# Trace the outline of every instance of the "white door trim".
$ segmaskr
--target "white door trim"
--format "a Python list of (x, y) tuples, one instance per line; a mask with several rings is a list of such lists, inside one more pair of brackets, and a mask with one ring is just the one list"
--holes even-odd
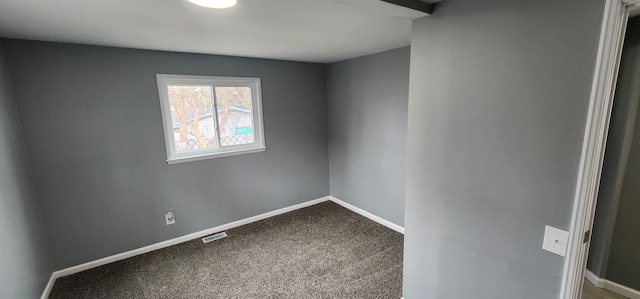
[(640, 7), (640, 0), (606, 0), (591, 94), (576, 188), (570, 228), (570, 237), (567, 254), (565, 258), (560, 298), (569, 299), (579, 299), (581, 295), (589, 243), (583, 244), (584, 233), (592, 229), (605, 149), (612, 106), (626, 26), (630, 10)]

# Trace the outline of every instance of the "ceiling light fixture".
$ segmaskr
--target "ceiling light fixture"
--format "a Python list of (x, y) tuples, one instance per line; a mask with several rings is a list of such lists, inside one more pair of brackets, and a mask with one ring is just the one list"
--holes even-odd
[(220, 9), (229, 8), (235, 6), (237, 2), (236, 0), (187, 0), (192, 3), (203, 7)]

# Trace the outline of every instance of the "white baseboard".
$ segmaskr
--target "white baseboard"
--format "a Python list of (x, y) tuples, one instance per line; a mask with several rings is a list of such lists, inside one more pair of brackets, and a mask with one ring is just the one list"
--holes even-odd
[(636, 290), (609, 280), (604, 279), (604, 289), (606, 289), (613, 292), (629, 298), (632, 299), (640, 299), (640, 291)]
[(631, 299), (640, 299), (640, 291), (633, 289), (628, 287), (606, 279), (598, 277), (593, 273), (587, 269), (585, 273), (585, 278), (594, 285), (600, 288), (602, 288), (618, 294), (627, 297)]
[(332, 198), (327, 196), (287, 207), (240, 220), (208, 229), (186, 235), (122, 253), (100, 259), (64, 269), (53, 272), (49, 281), (42, 295), (41, 299), (47, 299), (55, 281), (55, 279), (73, 274), (114, 262), (160, 249), (185, 242), (208, 235), (265, 219), (299, 209), (327, 201), (332, 200)]
[(380, 217), (370, 213), (360, 208), (354, 206), (350, 204), (336, 198), (332, 196), (329, 196), (330, 200), (352, 211), (378, 223), (398, 232), (404, 234), (404, 227), (391, 222)]
[(338, 199), (332, 196), (327, 196), (284, 208), (240, 220), (172, 239), (107, 257), (75, 266), (53, 272), (49, 281), (42, 295), (41, 299), (46, 299), (49, 295), (56, 279), (62, 277), (70, 275), (107, 264), (167, 247), (185, 242), (221, 231), (226, 230), (268, 218), (313, 205), (330, 200), (354, 212), (400, 233), (404, 234), (404, 228), (398, 225)]
[(590, 270), (586, 269), (585, 274), (585, 278), (595, 286), (599, 288), (604, 288), (604, 279), (601, 279), (596, 275), (592, 272)]
[(57, 277), (54, 272), (51, 276), (45, 288), (41, 297), (41, 299), (47, 299), (53, 287), (54, 283), (57, 278)]

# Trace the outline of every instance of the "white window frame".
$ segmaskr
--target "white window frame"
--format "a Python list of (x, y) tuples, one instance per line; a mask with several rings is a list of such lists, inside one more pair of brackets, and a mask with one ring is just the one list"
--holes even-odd
[[(236, 77), (200, 76), (186, 75), (164, 74), (156, 74), (163, 125), (167, 157), (167, 163), (171, 164), (250, 153), (261, 152), (266, 150), (264, 134), (262, 107), (261, 86), (261, 78)], [(208, 85), (212, 86), (212, 91), (215, 95), (215, 87), (247, 87), (251, 88), (253, 120), (253, 128), (255, 139), (255, 143), (221, 147), (219, 141), (219, 131), (217, 119), (217, 110), (214, 104), (214, 123), (216, 130), (216, 134), (218, 141), (218, 148), (214, 149), (205, 149), (180, 153), (176, 152), (175, 145), (175, 138), (173, 130), (173, 124), (171, 116), (171, 108), (168, 93), (168, 85)]]

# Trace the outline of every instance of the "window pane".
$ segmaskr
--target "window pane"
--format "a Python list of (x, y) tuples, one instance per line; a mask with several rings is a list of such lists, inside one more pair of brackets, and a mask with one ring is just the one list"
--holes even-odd
[(251, 87), (215, 87), (215, 93), (217, 108), (217, 115), (220, 132), (220, 142), (222, 147), (254, 143), (255, 139), (253, 119)]
[(175, 85), (168, 85), (168, 92), (171, 111), (171, 115), (176, 152), (185, 152), (194, 151), (211, 148), (217, 148), (215, 121), (215, 115), (213, 111), (212, 90), (211, 86), (205, 86), (189, 85), (185, 86)]

